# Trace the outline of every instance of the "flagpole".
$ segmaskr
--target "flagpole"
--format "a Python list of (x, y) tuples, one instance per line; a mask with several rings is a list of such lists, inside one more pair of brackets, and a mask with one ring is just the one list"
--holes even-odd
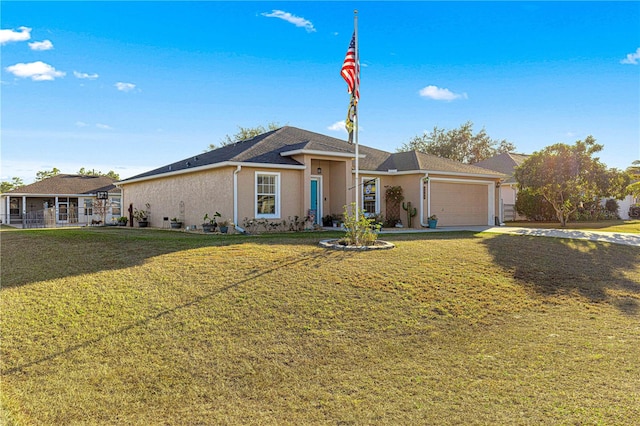
[[(356, 222), (359, 221), (360, 209), (360, 197), (361, 193), (359, 177), (359, 156), (358, 133), (358, 124), (359, 120), (358, 113), (358, 107), (357, 102), (354, 108), (354, 114), (355, 118), (354, 127), (355, 161), (355, 187), (356, 191), (355, 196), (355, 216)], [(354, 10), (355, 59), (355, 64), (356, 70), (355, 74), (354, 91), (353, 96), (359, 93), (359, 57), (358, 34), (357, 23), (358, 21), (357, 10)]]

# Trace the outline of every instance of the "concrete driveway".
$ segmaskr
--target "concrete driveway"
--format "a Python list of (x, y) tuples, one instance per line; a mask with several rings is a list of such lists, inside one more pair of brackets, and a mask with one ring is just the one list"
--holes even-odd
[(465, 231), (496, 233), (528, 236), (579, 239), (640, 247), (640, 235), (628, 233), (593, 231), (569, 229), (551, 229), (529, 228), (498, 226), (461, 226), (459, 227), (443, 227), (434, 229), (414, 230), (400, 229), (396, 230), (382, 231), (382, 233), (417, 232), (442, 232)]

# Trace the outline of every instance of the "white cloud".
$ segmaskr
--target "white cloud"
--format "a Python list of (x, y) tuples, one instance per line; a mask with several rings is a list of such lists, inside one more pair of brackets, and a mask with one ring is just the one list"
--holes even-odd
[(419, 91), (420, 96), (428, 98), (435, 100), (439, 100), (450, 101), (461, 98), (467, 99), (468, 97), (466, 93), (458, 94), (452, 92), (448, 89), (444, 88), (440, 88), (436, 86), (430, 85)]
[(105, 130), (113, 130), (113, 127), (110, 126), (106, 124), (98, 123), (96, 125), (97, 128)]
[(621, 64), (627, 64), (638, 65), (640, 58), (640, 47), (633, 53), (631, 53), (627, 54), (626, 58), (620, 61)]
[(304, 28), (308, 32), (315, 32), (316, 30), (311, 22), (301, 17), (298, 17), (288, 12), (283, 11), (279, 10), (274, 10), (270, 13), (262, 13), (262, 16), (282, 19), (298, 27)]
[(335, 122), (335, 123), (331, 125), (326, 129), (333, 131), (342, 131), (346, 133), (345, 120), (343, 120), (341, 121)]
[(28, 43), (29, 47), (33, 50), (38, 51), (44, 51), (53, 49), (53, 45), (51, 41), (49, 40), (43, 40), (45, 41), (38, 42), (34, 42)]
[(74, 70), (73, 73), (75, 77), (81, 79), (85, 79), (94, 80), (98, 78), (99, 76), (97, 73), (91, 74), (79, 72)]
[(25, 41), (30, 39), (31, 28), (25, 27), (23, 26), (18, 28), (21, 31), (16, 31), (9, 29), (4, 29), (0, 30), (0, 46), (9, 42)]
[(136, 85), (131, 83), (118, 82), (114, 85), (117, 89), (117, 90), (125, 92), (129, 92), (135, 89)]
[(78, 121), (74, 124), (78, 127), (85, 127), (90, 126), (86, 123), (81, 121)]
[(4, 68), (9, 72), (18, 77), (25, 78), (30, 78), (35, 81), (51, 81), (58, 77), (63, 77), (67, 74), (61, 71), (57, 71), (53, 66), (40, 61), (29, 63), (20, 63)]

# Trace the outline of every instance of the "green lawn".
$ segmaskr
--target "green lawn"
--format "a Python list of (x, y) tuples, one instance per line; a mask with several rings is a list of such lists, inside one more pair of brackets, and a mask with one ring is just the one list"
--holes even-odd
[(576, 424), (637, 425), (640, 412), (640, 248), (562, 239), (489, 234), (447, 233), (385, 235), (397, 248), (370, 252), (327, 251), (316, 246), (319, 239), (339, 234), (319, 233), (286, 234), (256, 237), (200, 235), (114, 227), (0, 232), (2, 287), (0, 294), (1, 364), (0, 423), (25, 425), (100, 424), (227, 424), (400, 424), (413, 425)]
[[(601, 220), (603, 221), (587, 222), (569, 222), (564, 229), (574, 229), (613, 232), (632, 233), (640, 234), (640, 220)], [(505, 225), (509, 227), (543, 228), (544, 229), (562, 229), (559, 222), (541, 222), (519, 221), (517, 222), (506, 222)]]

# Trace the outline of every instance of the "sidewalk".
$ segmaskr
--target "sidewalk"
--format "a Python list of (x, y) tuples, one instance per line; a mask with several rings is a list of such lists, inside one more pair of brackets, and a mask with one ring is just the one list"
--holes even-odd
[(400, 228), (396, 230), (389, 229), (381, 231), (381, 234), (405, 233), (418, 232), (448, 232), (463, 231), (495, 233), (517, 235), (544, 237), (579, 239), (640, 247), (640, 234), (593, 231), (569, 229), (550, 229), (528, 228), (497, 226), (461, 226), (459, 227), (444, 227), (433, 229), (404, 229)]

